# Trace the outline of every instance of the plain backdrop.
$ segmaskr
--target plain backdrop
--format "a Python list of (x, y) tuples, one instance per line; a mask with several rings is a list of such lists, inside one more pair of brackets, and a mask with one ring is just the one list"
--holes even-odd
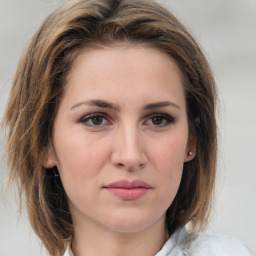
[[(235, 237), (243, 242), (256, 252), (256, 103), (256, 0), (162, 0), (158, 0), (173, 12), (190, 30), (203, 48), (212, 66), (218, 87), (219, 97), (218, 115), (219, 127), (219, 151), (218, 178), (216, 192), (216, 201), (212, 219), (207, 232), (212, 233), (219, 233)], [(6, 103), (11, 82), (20, 54), (32, 35), (46, 16), (64, 2), (60, 0), (0, 0), (0, 115), (2, 116)], [(18, 219), (17, 204), (13, 196), (8, 197), (8, 201), (4, 202), (3, 192), (4, 180), (6, 170), (1, 165), (0, 172), (0, 256), (31, 256), (40, 255), (41, 251), (39, 242), (31, 230), (25, 215)], [(0, 151), (3, 147), (4, 139), (1, 135)]]

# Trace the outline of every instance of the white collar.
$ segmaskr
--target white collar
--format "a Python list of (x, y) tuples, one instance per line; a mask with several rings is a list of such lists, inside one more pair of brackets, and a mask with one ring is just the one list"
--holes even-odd
[(74, 256), (74, 255), (71, 249), (70, 242), (69, 244), (68, 242), (66, 251), (63, 256)]

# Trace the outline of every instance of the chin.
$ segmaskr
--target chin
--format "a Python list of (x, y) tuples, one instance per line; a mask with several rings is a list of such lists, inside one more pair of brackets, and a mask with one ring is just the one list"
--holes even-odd
[(140, 232), (149, 228), (159, 221), (158, 217), (157, 219), (151, 217), (142, 215), (138, 216), (135, 216), (131, 214), (127, 214), (129, 215), (116, 216), (116, 215), (107, 223), (105, 223), (106, 226), (116, 232), (125, 233), (129, 233)]

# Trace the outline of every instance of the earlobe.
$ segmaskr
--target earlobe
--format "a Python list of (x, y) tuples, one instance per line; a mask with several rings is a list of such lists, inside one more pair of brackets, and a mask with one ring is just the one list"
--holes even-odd
[(51, 148), (50, 148), (46, 149), (46, 150), (43, 155), (43, 167), (48, 168), (46, 169), (52, 168), (56, 166), (56, 159), (53, 153)]
[(190, 138), (187, 145), (185, 154), (184, 158), (184, 162), (188, 162), (192, 160), (195, 157), (196, 153), (196, 140), (194, 138)]
[(186, 152), (184, 158), (184, 162), (189, 162), (190, 161), (195, 157), (196, 153), (195, 151), (186, 150)]

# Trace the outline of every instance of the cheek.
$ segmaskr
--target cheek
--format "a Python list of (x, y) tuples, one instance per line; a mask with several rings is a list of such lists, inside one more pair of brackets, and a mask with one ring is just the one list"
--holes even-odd
[(153, 162), (155, 170), (156, 170), (158, 175), (156, 177), (158, 180), (158, 184), (162, 184), (161, 188), (161, 193), (167, 195), (166, 199), (170, 205), (176, 194), (179, 187), (183, 171), (184, 159), (184, 155), (186, 151), (186, 146), (187, 142), (186, 137), (184, 140), (184, 135), (180, 137), (170, 138), (167, 137), (165, 141), (156, 145), (153, 151), (151, 152), (154, 160)]
[(166, 136), (163, 140), (158, 143), (155, 143), (154, 146), (151, 151), (151, 155), (154, 160), (155, 165), (161, 165), (164, 167), (171, 169), (180, 169), (178, 167), (183, 166), (186, 149), (187, 145), (187, 141), (186, 136), (182, 135), (183, 136), (174, 136), (170, 137)]
[[(86, 203), (90, 198), (85, 200), (84, 195), (87, 194), (91, 194), (95, 189), (95, 187), (101, 187), (100, 173), (104, 166), (104, 165), (108, 158), (109, 153), (109, 149), (106, 143), (104, 144), (95, 141), (93, 142), (88, 138), (84, 138), (80, 136), (76, 132), (76, 135), (72, 135), (72, 137), (58, 138), (58, 144), (56, 145), (58, 154), (58, 167), (63, 186), (70, 201), (71, 202), (76, 205), (80, 205), (82, 202)], [(102, 145), (105, 145), (103, 148)]]
[[(92, 176), (96, 175), (101, 169), (109, 155), (110, 150), (107, 146), (108, 144), (101, 140), (96, 141), (87, 136), (87, 137), (82, 133), (77, 132), (73, 132), (66, 136), (60, 135), (56, 136), (56, 141), (55, 145), (57, 154), (58, 161), (58, 165), (60, 173), (63, 177), (63, 179), (67, 178), (70, 180), (74, 180), (76, 179), (80, 182), (87, 179)], [(105, 145), (104, 147), (101, 145)]]

